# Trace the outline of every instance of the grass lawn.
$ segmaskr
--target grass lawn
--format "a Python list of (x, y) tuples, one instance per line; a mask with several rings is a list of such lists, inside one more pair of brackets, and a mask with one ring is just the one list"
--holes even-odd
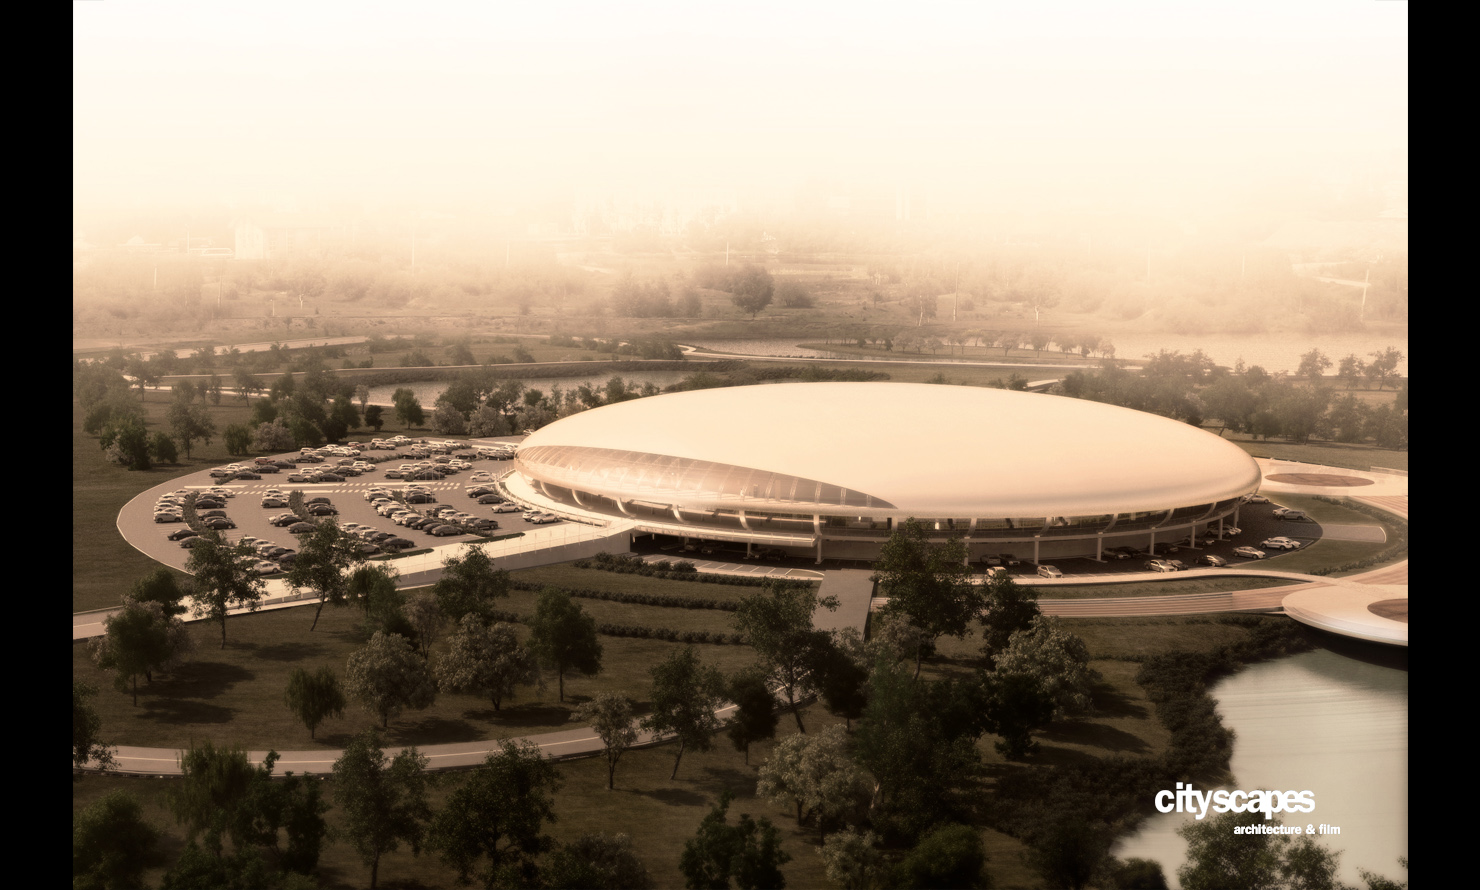
[(1275, 587), (1298, 583), (1282, 579), (1241, 576), (1225, 578), (1201, 578), (1159, 582), (1152, 582), (1038, 587), (1039, 599), (1121, 598), (1125, 597), (1182, 595)]
[[(1252, 456), (1362, 470), (1378, 467), (1408, 471), (1408, 451), (1396, 451), (1364, 445), (1313, 441), (1306, 444), (1299, 444), (1276, 440), (1259, 440), (1250, 435), (1225, 432), (1222, 437), (1243, 449)], [(1206, 428), (1210, 432), (1216, 433), (1216, 427)]]

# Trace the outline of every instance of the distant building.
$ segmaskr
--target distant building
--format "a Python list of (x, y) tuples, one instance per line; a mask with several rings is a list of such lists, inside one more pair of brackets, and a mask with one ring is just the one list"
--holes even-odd
[(329, 219), (287, 214), (268, 214), (245, 217), (235, 223), (235, 258), (251, 260), (283, 259), (298, 255), (318, 252), (337, 243), (345, 235), (343, 226)]

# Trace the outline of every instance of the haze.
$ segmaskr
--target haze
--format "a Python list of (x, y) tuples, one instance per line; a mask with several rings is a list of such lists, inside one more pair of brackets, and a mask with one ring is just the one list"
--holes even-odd
[(652, 196), (719, 190), (744, 205), (784, 200), (805, 186), (840, 195), (905, 188), (928, 197), (932, 211), (1148, 210), (1210, 219), (1281, 205), (1312, 183), (1375, 190), (1387, 210), (1407, 200), (1407, 4), (1402, 2), (933, 4), (741, 4), (449, 3), (107, 2), (74, 3), (74, 213), (165, 204), (321, 201), (446, 203), (568, 198), (586, 193)]

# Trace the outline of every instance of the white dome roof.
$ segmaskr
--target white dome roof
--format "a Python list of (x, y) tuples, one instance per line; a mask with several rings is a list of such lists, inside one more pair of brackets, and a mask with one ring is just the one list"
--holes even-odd
[[(1213, 503), (1256, 490), (1261, 476), (1254, 459), (1235, 445), (1182, 422), (1111, 405), (1065, 397), (975, 387), (900, 383), (789, 383), (701, 390), (636, 399), (576, 414), (536, 431), (521, 445), (522, 470), (537, 478), (542, 476), (539, 446), (576, 446), (584, 453), (581, 489), (603, 492), (591, 469), (591, 448), (667, 456), (766, 471), (861, 493), (888, 508), (857, 511), (874, 515), (950, 517), (1042, 517), (1134, 512)], [(686, 497), (674, 491), (675, 499), (699, 509), (722, 506), (713, 499)]]

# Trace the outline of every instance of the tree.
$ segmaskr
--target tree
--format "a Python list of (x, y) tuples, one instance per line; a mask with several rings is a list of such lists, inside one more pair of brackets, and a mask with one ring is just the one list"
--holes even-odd
[(155, 602), (160, 605), (165, 615), (172, 618), (185, 614), (189, 609), (181, 602), (188, 594), (187, 586), (182, 586), (175, 571), (161, 565), (153, 572), (135, 581), (126, 595), (129, 599), (141, 603)]
[(215, 424), (205, 406), (177, 397), (168, 410), (167, 420), (173, 436), (181, 445), (187, 458), (191, 455), (192, 445), (198, 441), (209, 444), (217, 431)]
[(107, 459), (131, 470), (147, 470), (151, 468), (149, 436), (142, 422), (131, 416), (103, 425), (99, 441)]
[(467, 435), (467, 418), (454, 407), (448, 404), (439, 404), (433, 411), (431, 425), (434, 432), (441, 435)]
[(1341, 359), (1338, 369), (1338, 377), (1348, 383), (1348, 390), (1353, 389), (1357, 380), (1365, 374), (1366, 366), (1364, 362), (1353, 353)]
[(382, 406), (378, 405), (369, 405), (363, 409), (363, 418), (364, 424), (370, 427), (376, 432), (380, 431), (384, 423)]
[(771, 274), (761, 267), (747, 264), (732, 277), (728, 286), (733, 304), (742, 311), (750, 313), (753, 318), (763, 309), (771, 303), (774, 291), (774, 281)]
[(281, 453), (290, 451), (294, 448), (295, 440), (292, 433), (281, 418), (259, 424), (253, 432), (252, 448), (257, 451), (269, 453)]
[(538, 595), (535, 614), (531, 624), (530, 647), (542, 665), (553, 668), (558, 676), (560, 701), (563, 702), (563, 681), (565, 673), (570, 670), (578, 671), (586, 676), (593, 676), (601, 670), (602, 647), (597, 638), (595, 621), (567, 594), (555, 588), (545, 587)]
[(1114, 860), (1107, 868), (1107, 881), (1117, 890), (1168, 890), (1168, 885), (1160, 863), (1150, 860), (1138, 858), (1132, 858), (1124, 861)]
[(360, 550), (361, 541), (343, 530), (331, 519), (319, 523), (311, 534), (302, 539), (299, 552), (286, 577), (288, 584), (296, 591), (305, 588), (312, 589), (317, 594), (318, 604), (310, 631), (314, 630), (325, 605), (331, 603), (339, 607), (348, 603), (348, 573), (366, 561)]
[(861, 815), (870, 802), (872, 781), (855, 763), (850, 755), (847, 729), (837, 724), (811, 736), (799, 733), (786, 737), (774, 747), (772, 757), (760, 768), (757, 794), (774, 803), (783, 803), (789, 798), (795, 801), (799, 826), (808, 813), (816, 816), (820, 843), (825, 842), (825, 832), (828, 821)]
[(476, 614), (470, 613), (463, 616), (458, 629), (449, 639), (449, 650), (438, 660), (435, 673), (442, 692), (475, 694), (489, 698), (497, 713), (504, 699), (514, 697), (519, 686), (533, 685), (537, 679), (535, 659), (529, 649), (519, 645), (514, 626), (505, 622), (486, 626)]
[(824, 704), (830, 712), (845, 719), (847, 727), (851, 730), (851, 722), (860, 717), (867, 703), (867, 686), (870, 665), (873, 660), (870, 649), (856, 628), (847, 628), (841, 631), (834, 631), (831, 643), (821, 651), (821, 656), (814, 665), (814, 672), (817, 677), (816, 686)]
[(396, 717), (405, 709), (420, 710), (429, 707), (435, 700), (436, 688), (424, 661), (416, 655), (409, 642), (399, 635), (376, 632), (367, 645), (351, 655), (348, 660), (345, 687), (349, 695), (382, 719), (382, 728), (387, 728), (389, 719)]
[(1031, 733), (1052, 721), (1055, 711), (1055, 701), (1045, 688), (1044, 681), (1036, 674), (1003, 671), (999, 669), (983, 677), (986, 699), (983, 709), (985, 728), (1000, 736), (1001, 740), (994, 747), (1010, 760), (1021, 760), (1037, 746), (1031, 739)]
[(247, 454), (251, 449), (253, 433), (248, 426), (241, 424), (229, 424), (222, 435), (227, 453), (236, 456)]
[(775, 295), (783, 307), (790, 308), (811, 308), (815, 305), (815, 301), (811, 294), (799, 283), (792, 281), (787, 281), (775, 286)]
[(1007, 648), (996, 656), (995, 667), (998, 672), (1027, 674), (1036, 678), (1042, 690), (1053, 702), (1053, 719), (1058, 720), (1092, 709), (1092, 686), (1096, 676), (1089, 666), (1089, 652), (1082, 639), (1062, 629), (1057, 618), (1041, 616), (1034, 619), (1032, 625), (1011, 635)]
[(1243, 888), (1277, 890), (1336, 890), (1340, 885), (1334, 880), (1340, 855), (1321, 847), (1312, 837), (1274, 834), (1235, 834), (1235, 827), (1256, 825), (1275, 827), (1283, 825), (1279, 819), (1268, 820), (1258, 811), (1238, 813), (1232, 811), (1185, 824), (1177, 832), (1188, 844), (1187, 863), (1178, 869), (1178, 878), (1184, 890), (1237, 890)]
[(1016, 584), (1004, 571), (993, 575), (982, 587), (983, 604), (980, 615), (983, 639), (982, 651), (988, 667), (993, 666), (998, 653), (1006, 649), (1013, 633), (1028, 629), (1041, 614), (1035, 589)]
[(636, 741), (638, 736), (636, 720), (634, 713), (635, 704), (630, 698), (610, 693), (598, 693), (594, 699), (577, 707), (574, 715), (577, 720), (588, 724), (603, 742), (605, 756), (608, 763), (608, 790), (614, 790), (614, 773), (618, 760)]
[(402, 614), (413, 629), (424, 659), (428, 658), (437, 633), (446, 619), (435, 596), (431, 591), (423, 589), (412, 595), (401, 609)]
[(737, 825), (727, 824), (727, 810), (734, 797), (727, 789), (714, 808), (702, 820), (694, 838), (686, 841), (680, 861), (680, 869), (686, 878), (685, 887), (691, 890), (728, 890), (732, 879), (739, 890), (783, 890), (786, 879), (779, 869), (792, 858), (781, 847), (780, 833), (769, 819), (752, 820), (748, 814), (742, 814)]
[(101, 719), (88, 700), (97, 694), (97, 688), (75, 679), (73, 683), (74, 759), (74, 768), (79, 769), (87, 768), (90, 764), (101, 771), (112, 769), (115, 765), (115, 749), (101, 739)]
[(555, 890), (646, 890), (655, 886), (650, 874), (633, 852), (629, 835), (584, 834), (573, 842), (561, 845), (550, 857), (541, 874), (545, 886)]
[(252, 570), (259, 557), (248, 543), (229, 544), (219, 532), (213, 530), (201, 535), (187, 560), (186, 571), (194, 575), (193, 613), (195, 617), (219, 621), (221, 627), (222, 649), (226, 643), (226, 620), (229, 610), (243, 608), (253, 612), (259, 608), (266, 591), (265, 582)]
[[(923, 632), (925, 640), (932, 643), (943, 634), (963, 638), (982, 609), (982, 596), (978, 588), (970, 583), (970, 571), (966, 563), (967, 549), (959, 537), (938, 545), (930, 543), (922, 524), (911, 517), (892, 533), (874, 564), (874, 579), (890, 602), (880, 611), (884, 616), (901, 615)], [(924, 646), (916, 650), (915, 673), (918, 678), (924, 653)]]
[(420, 426), (424, 421), (424, 411), (413, 390), (404, 387), (396, 389), (393, 395), (393, 402), (397, 418), (405, 424), (407, 429), (413, 426)]
[(1393, 347), (1387, 347), (1383, 351), (1370, 353), (1373, 360), (1367, 366), (1365, 372), (1367, 376), (1377, 382), (1379, 390), (1382, 390), (1385, 384), (1397, 376), (1397, 366), (1404, 356), (1400, 351)]
[(286, 705), (310, 731), (312, 740), (315, 736), (316, 728), (328, 717), (342, 718), (347, 701), (343, 690), (334, 672), (329, 667), (321, 667), (312, 673), (304, 668), (295, 669), (291, 674), (284, 698)]
[(822, 846), (821, 853), (828, 878), (844, 890), (882, 890), (886, 885), (887, 870), (883, 854), (879, 848), (880, 839), (873, 831), (866, 831), (861, 834), (846, 828), (829, 836)]
[[(742, 597), (735, 619), (736, 628), (746, 636), (773, 680), (780, 688), (793, 714), (800, 732), (805, 732), (797, 702), (815, 681), (814, 668), (831, 643), (829, 634), (813, 629), (812, 617), (820, 601), (812, 588), (782, 582), (769, 584), (759, 593)], [(831, 600), (822, 604), (835, 610), (837, 601)]]
[(115, 687), (121, 692), (132, 690), (133, 705), (137, 706), (137, 677), (142, 675), (152, 683), (152, 672), (169, 669), (194, 648), (193, 639), (179, 618), (166, 616), (161, 604), (136, 602), (124, 596), (122, 609), (104, 619), (105, 634), (90, 641), (94, 661), (100, 668), (115, 671)]
[(737, 707), (728, 724), (727, 733), (736, 749), (744, 752), (747, 766), (749, 748), (752, 743), (774, 737), (778, 722), (775, 697), (771, 690), (767, 672), (753, 669), (741, 672), (731, 678), (725, 696)]
[(449, 556), (443, 560), (442, 575), (432, 588), (444, 613), (449, 621), (460, 622), (464, 614), (473, 613), (486, 620), (492, 616), (495, 600), (508, 595), (508, 572), (495, 568), (493, 562), (481, 547), (469, 543), (459, 556)]
[(1332, 366), (1332, 361), (1317, 348), (1302, 355), (1296, 374), (1300, 377), (1304, 377), (1315, 383), (1319, 381), (1326, 370)]
[(144, 871), (153, 861), (159, 832), (144, 819), (141, 806), (133, 796), (121, 790), (114, 790), (74, 817), (73, 840), (73, 887), (77, 890), (130, 890), (144, 887)]
[(384, 854), (396, 851), (404, 841), (419, 855), (426, 823), (432, 814), (427, 798), (428, 776), (424, 771), (429, 761), (413, 747), (403, 750), (388, 762), (377, 732), (370, 730), (356, 736), (333, 767), (335, 801), (343, 812), (341, 834), (348, 839), (371, 872), (371, 889), (377, 886), (379, 860)]
[(671, 778), (675, 777), (683, 752), (690, 747), (699, 751), (708, 751), (713, 743), (711, 737), (721, 726), (715, 714), (723, 687), (723, 678), (716, 669), (702, 664), (693, 646), (687, 646), (650, 670), (653, 682), (651, 695), (652, 713), (641, 722), (643, 729), (659, 734), (671, 734), (677, 737), (679, 745)]
[[(204, 833), (206, 848), (219, 859), (223, 852), (224, 839), (230, 835), (238, 851), (256, 839), (252, 830), (252, 813), (242, 811), (258, 772), (248, 759), (246, 750), (239, 745), (215, 746), (209, 739), (199, 743), (192, 741), (188, 749), (179, 752), (178, 760), (183, 778), (168, 790), (169, 804), (178, 822), (186, 826), (188, 840), (194, 841)], [(263, 767), (269, 775), (278, 755), (270, 751)]]
[(553, 794), (562, 786), (559, 773), (532, 743), (503, 741), (451, 796), (430, 827), (431, 845), (438, 850), (443, 860), (457, 870), (460, 882), (467, 882), (480, 860), (487, 864), (482, 876), (486, 886), (532, 886), (536, 875), (534, 857), (553, 849), (554, 840), (542, 832), (546, 823), (555, 821)]
[(1068, 890), (1082, 890), (1113, 866), (1109, 852), (1114, 842), (1114, 833), (1105, 824), (1071, 813), (1059, 819), (1031, 840), (1027, 857), (1028, 863), (1043, 879), (1047, 886), (1062, 887)]
[(957, 824), (941, 827), (924, 838), (894, 869), (895, 885), (922, 889), (961, 890), (990, 887), (990, 879), (983, 871), (987, 858), (980, 832), (970, 826)]
[(161, 431), (156, 433), (151, 439), (149, 445), (149, 453), (155, 463), (170, 464), (178, 463), (178, 454), (173, 440), (168, 435)]

